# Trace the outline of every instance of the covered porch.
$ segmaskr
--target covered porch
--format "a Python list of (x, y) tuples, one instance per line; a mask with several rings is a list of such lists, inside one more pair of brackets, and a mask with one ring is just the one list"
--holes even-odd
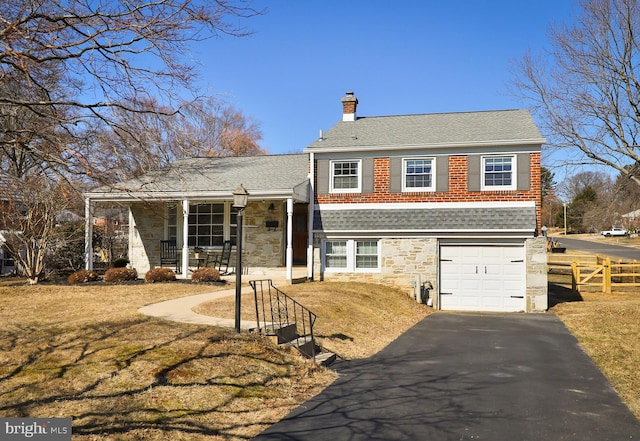
[[(131, 264), (141, 277), (152, 268), (161, 266), (173, 268), (180, 278), (190, 278), (192, 271), (199, 267), (211, 265), (213, 256), (222, 252), (225, 243), (232, 245), (228, 267), (222, 267), (223, 275), (235, 273), (238, 224), (239, 215), (233, 204), (233, 192), (241, 183), (249, 194), (246, 207), (243, 211), (242, 246), (243, 273), (260, 278), (279, 269), (289, 281), (299, 278), (301, 268), (305, 270), (307, 279), (312, 277), (312, 266), (309, 257), (309, 211), (310, 187), (307, 172), (307, 155), (278, 155), (257, 157), (201, 158), (178, 161), (167, 169), (147, 174), (114, 187), (98, 189), (85, 194), (86, 235), (85, 248), (87, 270), (93, 268), (93, 213), (100, 204), (117, 203), (127, 207), (129, 216), (128, 255)], [(176, 247), (175, 261), (161, 260), (163, 241), (171, 241)], [(196, 259), (196, 252), (204, 253)]]

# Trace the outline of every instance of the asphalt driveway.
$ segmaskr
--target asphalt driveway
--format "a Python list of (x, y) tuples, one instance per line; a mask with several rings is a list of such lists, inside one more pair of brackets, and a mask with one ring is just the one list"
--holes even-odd
[(614, 441), (640, 439), (640, 422), (635, 418), (559, 319), (550, 314), (459, 314), (437, 313), (426, 318), (371, 359), (340, 363), (336, 366), (341, 375), (332, 385), (256, 438), (261, 441), (274, 440), (344, 441), (367, 440), (456, 440), (519, 441), (536, 440)]

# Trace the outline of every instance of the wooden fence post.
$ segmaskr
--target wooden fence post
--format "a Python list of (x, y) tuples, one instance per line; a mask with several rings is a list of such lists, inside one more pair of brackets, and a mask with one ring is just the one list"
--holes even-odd
[(572, 290), (575, 294), (579, 292), (578, 283), (580, 275), (579, 269), (578, 265), (576, 261), (571, 262), (572, 274)]
[(606, 293), (610, 294), (611, 292), (611, 262), (610, 258), (606, 258), (604, 261), (603, 276), (603, 292)]

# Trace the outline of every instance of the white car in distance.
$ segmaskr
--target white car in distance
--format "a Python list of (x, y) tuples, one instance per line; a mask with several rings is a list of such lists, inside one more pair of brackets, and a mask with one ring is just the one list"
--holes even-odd
[(626, 229), (616, 227), (612, 227), (611, 229), (606, 231), (602, 231), (601, 234), (606, 237), (613, 237), (615, 236), (620, 237), (624, 236), (625, 237), (629, 237), (629, 233)]

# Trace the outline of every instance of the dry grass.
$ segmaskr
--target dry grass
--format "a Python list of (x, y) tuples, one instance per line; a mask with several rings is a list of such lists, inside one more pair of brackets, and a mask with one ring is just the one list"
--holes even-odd
[[(379, 351), (429, 313), (431, 309), (418, 304), (401, 291), (387, 286), (372, 284), (323, 282), (292, 285), (279, 288), (319, 316), (314, 331), (321, 345), (343, 358), (349, 359), (366, 358)], [(201, 305), (195, 310), (202, 314), (225, 318), (234, 318), (235, 302), (233, 298), (224, 298)], [(252, 295), (244, 295), (241, 302), (242, 308), (241, 315), (243, 320), (255, 320), (254, 300)]]
[(178, 283), (107, 286), (98, 284), (77, 286), (61, 285), (22, 286), (4, 281), (0, 288), (0, 417), (73, 417), (74, 440), (237, 440), (250, 438), (282, 418), (294, 407), (317, 393), (335, 378), (335, 374), (252, 335), (235, 335), (232, 330), (182, 324), (146, 317), (136, 313), (140, 306), (186, 295), (208, 292), (219, 288)]
[[(583, 349), (592, 358), (636, 416), (640, 419), (640, 378), (637, 374), (640, 362), (640, 293), (637, 288), (622, 290), (609, 294), (599, 292), (594, 288), (586, 289), (579, 294), (570, 292), (571, 280), (570, 271), (564, 274), (555, 272), (548, 276), (553, 290), (550, 297), (551, 311), (556, 314), (579, 341)], [(550, 255), (550, 259), (556, 260), (557, 256)], [(582, 256), (593, 260), (594, 256)]]
[[(81, 285), (56, 284), (33, 286), (2, 280), (0, 284), (0, 417), (73, 417), (74, 440), (242, 440), (251, 438), (281, 419), (297, 406), (319, 392), (335, 379), (336, 374), (300, 357), (294, 350), (280, 348), (251, 334), (236, 335), (233, 330), (176, 323), (140, 315), (136, 310), (144, 305), (182, 296), (232, 288), (173, 283), (110, 285), (99, 284)], [(418, 306), (402, 293), (376, 285), (319, 284), (295, 285), (296, 296), (312, 309), (327, 314), (319, 319), (318, 328), (323, 343), (347, 357), (366, 356), (377, 351), (426, 314), (426, 308)]]

